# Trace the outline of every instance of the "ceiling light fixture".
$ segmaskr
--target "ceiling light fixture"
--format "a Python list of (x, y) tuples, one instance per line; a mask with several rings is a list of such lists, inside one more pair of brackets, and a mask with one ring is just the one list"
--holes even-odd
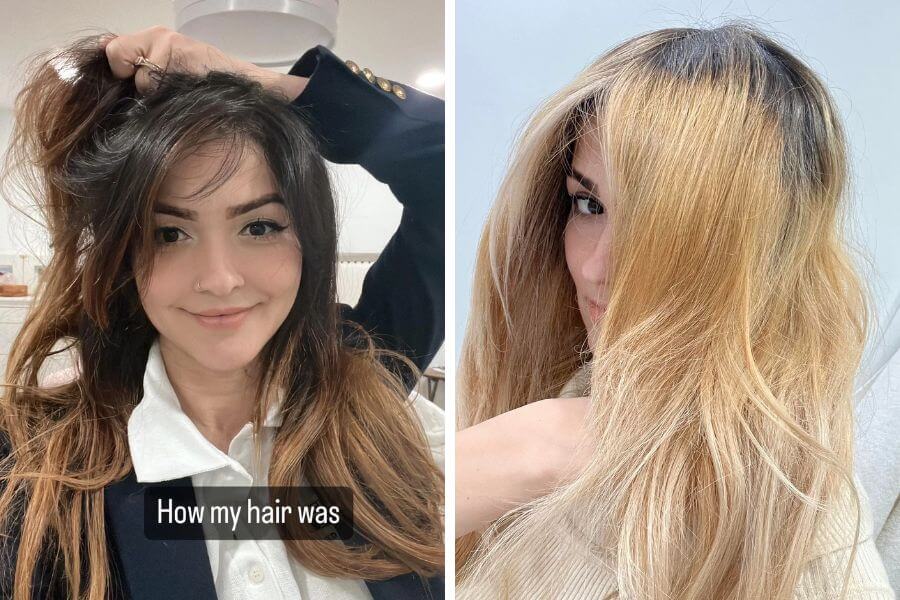
[(416, 80), (416, 87), (426, 90), (434, 90), (439, 89), (444, 86), (445, 80), (445, 76), (443, 71), (438, 69), (430, 69), (421, 73)]
[(264, 67), (290, 67), (299, 57), (298, 51), (318, 45), (333, 46), (336, 35), (338, 0), (173, 0), (176, 14), (176, 28), (179, 32), (217, 47), (228, 54)]

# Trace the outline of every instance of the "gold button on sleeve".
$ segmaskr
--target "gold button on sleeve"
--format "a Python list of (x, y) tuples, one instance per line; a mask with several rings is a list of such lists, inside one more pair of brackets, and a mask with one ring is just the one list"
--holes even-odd
[(387, 80), (383, 78), (377, 78), (377, 84), (383, 91), (388, 92), (392, 92), (392, 87), (391, 83)]
[(349, 69), (349, 70), (355, 74), (359, 74), (360, 70), (359, 66), (354, 62), (350, 60), (346, 60), (346, 65)]
[(396, 84), (394, 84), (391, 89), (394, 94), (400, 99), (402, 100), (406, 99), (406, 93), (403, 87)]
[(363, 68), (362, 73), (365, 77), (370, 83), (374, 83), (376, 79), (376, 78), (373, 72), (368, 68)]

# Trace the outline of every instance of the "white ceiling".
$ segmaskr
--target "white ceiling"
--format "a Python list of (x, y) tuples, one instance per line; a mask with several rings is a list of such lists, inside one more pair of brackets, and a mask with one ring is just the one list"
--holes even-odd
[[(35, 53), (59, 46), (76, 37), (106, 30), (119, 34), (134, 32), (157, 24), (174, 28), (175, 17), (172, 0), (0, 0), (0, 14), (3, 21), (0, 39), (0, 108), (10, 108), (21, 85), (22, 62)], [(431, 68), (444, 68), (444, 0), (340, 0), (337, 37), (334, 51), (340, 56), (371, 68), (378, 75), (412, 85), (422, 71)], [(297, 48), (297, 58), (306, 48)], [(434, 90), (435, 95), (443, 95), (443, 90)]]

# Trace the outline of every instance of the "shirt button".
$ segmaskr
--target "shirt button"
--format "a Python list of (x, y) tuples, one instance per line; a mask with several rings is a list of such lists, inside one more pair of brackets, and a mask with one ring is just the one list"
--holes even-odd
[(249, 570), (249, 577), (250, 581), (256, 584), (259, 584), (263, 582), (265, 578), (265, 574), (264, 571), (260, 565), (253, 565)]

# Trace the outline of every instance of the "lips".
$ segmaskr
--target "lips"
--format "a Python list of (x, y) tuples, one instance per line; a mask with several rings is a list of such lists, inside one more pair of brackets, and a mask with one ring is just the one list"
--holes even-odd
[(185, 311), (190, 315), (202, 326), (213, 329), (231, 329), (239, 327), (244, 321), (255, 305), (248, 307), (231, 307), (216, 309), (211, 309), (200, 312)]
[(591, 322), (597, 322), (602, 317), (606, 310), (606, 306), (596, 303), (592, 301), (586, 301)]
[(199, 312), (195, 312), (191, 313), (198, 316), (211, 317), (235, 314), (246, 311), (252, 308), (252, 306), (247, 307), (236, 307), (216, 309), (207, 310)]

